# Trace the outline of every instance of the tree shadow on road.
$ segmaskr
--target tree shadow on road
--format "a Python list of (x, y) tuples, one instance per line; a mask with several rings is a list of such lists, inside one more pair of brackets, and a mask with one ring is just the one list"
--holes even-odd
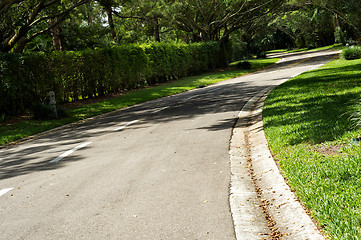
[[(53, 164), (49, 163), (50, 159), (45, 159), (37, 157), (47, 154), (53, 149), (59, 149), (59, 143), (63, 145), (58, 152), (50, 154), (55, 157), (72, 148), (77, 145), (98, 137), (110, 134), (118, 134), (122, 131), (133, 130), (149, 127), (149, 125), (181, 121), (193, 119), (207, 115), (213, 115), (227, 113), (214, 122), (204, 122), (204, 126), (193, 129), (195, 130), (200, 129), (214, 132), (227, 130), (231, 135), (231, 131), (237, 119), (237, 115), (245, 103), (258, 92), (273, 85), (272, 81), (264, 81), (261, 79), (262, 84), (258, 85), (250, 81), (245, 81), (231, 80), (225, 83), (217, 84), (210, 87), (197, 89), (187, 92), (155, 100), (134, 106), (126, 109), (115, 111), (98, 117), (68, 125), (59, 130), (53, 131), (21, 145), (7, 148), (0, 151), (0, 179), (5, 179), (28, 174), (35, 172), (52, 170), (64, 167), (72, 162), (85, 160), (78, 156), (72, 156), (63, 161)], [(321, 104), (310, 113), (316, 116), (323, 112), (327, 112), (326, 108), (334, 101), (344, 101), (345, 97), (337, 98), (337, 95), (333, 100), (317, 99), (305, 99), (306, 102), (321, 102)], [(267, 113), (277, 115), (289, 113), (297, 114), (298, 110), (296, 106), (291, 106), (286, 109), (275, 107)], [(278, 67), (263, 71), (267, 73), (285, 67), (281, 63)], [(115, 129), (125, 126), (135, 120), (140, 120), (121, 130), (115, 131)], [(329, 84), (333, 84), (338, 81), (329, 75)], [(296, 122), (312, 121), (301, 118), (292, 119)], [(288, 124), (281, 121), (276, 123), (271, 121), (267, 124)], [(308, 135), (307, 131), (313, 131), (307, 128), (299, 129)], [(325, 56), (312, 62), (323, 61)], [(325, 128), (329, 127), (331, 123), (326, 123)], [(351, 95), (346, 98), (352, 98), (356, 95)], [(310, 80), (309, 84), (312, 84), (312, 80)], [(295, 144), (298, 140), (293, 140)], [(335, 136), (334, 132), (330, 135)], [(87, 146), (88, 149), (93, 146)]]

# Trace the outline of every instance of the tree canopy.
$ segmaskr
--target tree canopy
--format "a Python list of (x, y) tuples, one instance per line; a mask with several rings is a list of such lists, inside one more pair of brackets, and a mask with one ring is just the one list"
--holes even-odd
[(249, 52), (253, 49), (264, 50), (277, 47), (306, 47), (323, 45), (338, 42), (344, 43), (360, 40), (361, 12), (361, 1), (331, 0), (214, 0), (207, 1), (201, 0), (63, 0), (1, 0), (0, 5), (0, 52), (47, 51), (77, 50), (131, 43), (143, 43), (152, 41), (163, 42), (175, 41), (188, 43), (193, 42), (218, 41), (225, 45), (231, 41), (236, 49), (240, 49), (242, 44)]

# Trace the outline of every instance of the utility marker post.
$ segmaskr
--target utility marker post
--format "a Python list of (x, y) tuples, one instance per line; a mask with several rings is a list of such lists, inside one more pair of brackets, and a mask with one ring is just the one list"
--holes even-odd
[(55, 95), (54, 91), (50, 91), (48, 94), (49, 98), (49, 102), (50, 106), (53, 111), (55, 118), (59, 118), (58, 117), (56, 106), (56, 102)]

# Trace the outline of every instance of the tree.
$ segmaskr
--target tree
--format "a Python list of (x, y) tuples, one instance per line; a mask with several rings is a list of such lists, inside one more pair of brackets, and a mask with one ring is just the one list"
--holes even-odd
[(187, 33), (191, 41), (220, 41), (223, 52), (222, 57), (221, 55), (223, 65), (228, 65), (228, 61), (226, 53), (230, 35), (237, 30), (245, 28), (253, 28), (259, 23), (264, 23), (266, 19), (272, 18), (276, 12), (280, 11), (285, 1), (283, 0), (245, 0), (241, 1), (237, 0), (213, 0), (209, 1), (191, 0), (179, 0), (172, 5), (173, 9), (174, 17), (173, 19), (178, 28)]
[(358, 35), (360, 35), (361, 29), (361, 1), (357, 0), (294, 0), (291, 4), (302, 6), (311, 6), (321, 8), (333, 14), (335, 19), (338, 24), (340, 20), (345, 24), (349, 25), (356, 31)]
[[(106, 47), (115, 43), (111, 36), (106, 13), (105, 14), (104, 10), (97, 1), (91, 1), (86, 4), (82, 5), (70, 12), (66, 19), (60, 24), (63, 30), (62, 37), (64, 41), (64, 49), (69, 50), (73, 50), (77, 51), (79, 50), (99, 48)], [(45, 34), (45, 36), (49, 34)]]
[[(129, 0), (123, 2), (121, 11), (113, 11), (114, 14), (121, 19), (126, 20), (134, 20), (137, 22), (141, 22), (142, 28), (139, 28), (136, 23), (130, 24), (131, 25), (138, 27), (138, 31), (142, 29), (145, 30), (143, 33), (150, 36), (151, 35), (154, 41), (160, 42), (161, 40), (162, 28), (168, 28), (164, 31), (174, 30), (174, 27), (169, 26), (170, 19), (168, 15), (169, 6), (172, 4), (172, 1), (162, 0), (151, 1), (149, 0)], [(127, 24), (128, 24), (132, 21), (128, 21)]]
[(276, 29), (288, 35), (292, 39), (294, 43), (293, 45), (299, 48), (308, 47), (312, 47), (330, 45), (334, 43), (334, 32), (335, 28), (333, 20), (333, 14), (321, 8), (306, 5), (301, 7), (296, 10), (288, 11), (282, 15), (281, 15), (274, 21), (270, 24), (270, 28)]
[(220, 0), (205, 1), (195, 0), (179, 0), (174, 5), (174, 20), (180, 29), (193, 35), (195, 41), (199, 40), (204, 41), (220, 40), (228, 38), (230, 34), (237, 30), (245, 27), (257, 21), (261, 18), (272, 14), (280, 9), (284, 2), (283, 0), (247, 0), (242, 1), (232, 0), (224, 1)]
[(55, 27), (74, 9), (90, 1), (91, 0), (71, 0), (67, 1), (53, 0), (3, 0), (0, 4), (0, 52), (8, 52), (13, 50), (15, 52), (22, 52), (26, 45), (36, 37), (49, 31)]
[(105, 12), (106, 12), (107, 16), (108, 23), (110, 31), (110, 34), (113, 40), (117, 39), (116, 38), (116, 34), (113, 17), (113, 8), (117, 7), (115, 6), (120, 6), (113, 0), (99, 0), (100, 5), (103, 7)]

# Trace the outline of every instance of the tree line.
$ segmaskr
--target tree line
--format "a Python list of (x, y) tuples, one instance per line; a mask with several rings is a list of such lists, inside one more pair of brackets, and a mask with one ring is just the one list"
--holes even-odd
[[(359, 40), (360, 36), (361, 16), (361, 1), (357, 0), (225, 0), (70, 0), (1, 0), (0, 5), (0, 52), (12, 52), (17, 53), (38, 51), (45, 52), (49, 51), (80, 50), (132, 43), (144, 43), (153, 41), (162, 42), (175, 41), (189, 43), (196, 42), (219, 41), (226, 54), (232, 43), (234, 46), (233, 55), (244, 55), (250, 52), (268, 50), (273, 48), (312, 47), (329, 44), (336, 42), (345, 43)], [(230, 60), (229, 56), (224, 56), (225, 63)]]
[(0, 0), (0, 97), (0, 121), (7, 116), (21, 114), (30, 108), (36, 113), (37, 106), (46, 106), (44, 97), (50, 91), (55, 91), (58, 103), (93, 97), (145, 86), (227, 66), (229, 62), (256, 56), (263, 57), (266, 50), (285, 48), (311, 48), (335, 43), (354, 44), (360, 40), (361, 12), (361, 0), (190, 0)]

